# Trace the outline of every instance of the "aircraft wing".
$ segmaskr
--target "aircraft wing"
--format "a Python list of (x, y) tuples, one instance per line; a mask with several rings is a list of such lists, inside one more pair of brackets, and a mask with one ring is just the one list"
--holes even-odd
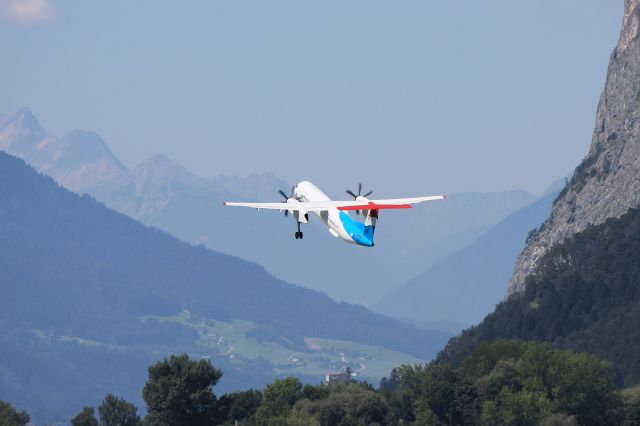
[(347, 205), (341, 205), (335, 207), (341, 210), (373, 210), (396, 209), (403, 209), (410, 208), (415, 204), (428, 201), (434, 201), (448, 198), (444, 195), (437, 195), (435, 196), (430, 196), (406, 198), (390, 199), (366, 200), (369, 202), (355, 201), (351, 202)]
[(342, 205), (361, 204), (361, 202), (349, 201), (339, 202), (341, 201), (324, 201), (320, 202), (288, 202), (266, 203), (240, 202), (224, 202), (223, 205), (228, 206), (249, 207), (259, 209), (284, 210), (288, 210), (292, 211), (296, 210), (315, 211), (320, 211), (327, 210), (331, 208), (335, 208)]
[(260, 203), (244, 202), (224, 202), (224, 206), (230, 206), (247, 207), (259, 209), (284, 210), (303, 210), (308, 212), (313, 211), (322, 211), (334, 208), (341, 210), (371, 210), (394, 209), (402, 209), (409, 208), (413, 205), (421, 202), (445, 199), (445, 195), (439, 195), (435, 196), (391, 199), (359, 201), (361, 200), (337, 201), (333, 200), (329, 201), (293, 202)]

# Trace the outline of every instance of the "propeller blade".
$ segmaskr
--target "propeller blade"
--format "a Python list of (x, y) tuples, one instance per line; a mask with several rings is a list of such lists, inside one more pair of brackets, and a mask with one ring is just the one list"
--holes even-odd
[(284, 216), (287, 217), (289, 212), (290, 211), (286, 210), (284, 212)]
[(294, 197), (295, 187), (296, 186), (292, 186), (291, 191), (291, 196), (288, 198), (292, 198)]
[(362, 183), (359, 183), (358, 186), (358, 196), (360, 196), (362, 191), (362, 185), (363, 187)]
[(356, 199), (357, 197), (355, 193), (350, 190), (346, 190), (346, 193), (350, 195)]
[(285, 200), (289, 198), (282, 190), (278, 190), (279, 194), (281, 194), (285, 199)]
[(363, 196), (366, 197), (370, 196), (373, 192), (373, 190), (372, 190), (368, 192)]

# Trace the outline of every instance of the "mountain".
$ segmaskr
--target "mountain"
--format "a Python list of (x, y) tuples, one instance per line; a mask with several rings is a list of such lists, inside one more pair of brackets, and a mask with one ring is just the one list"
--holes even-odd
[(620, 39), (611, 57), (605, 88), (598, 106), (596, 125), (589, 154), (576, 169), (571, 179), (554, 202), (550, 216), (532, 236), (518, 260), (510, 283), (509, 297), (479, 324), (451, 340), (439, 357), (457, 363), (482, 342), (502, 338), (516, 338), (549, 341), (558, 346), (591, 352), (607, 359), (612, 363), (619, 384), (632, 384), (640, 382), (640, 361), (638, 344), (640, 338), (640, 212), (637, 208), (640, 201), (640, 133), (639, 124), (640, 62), (640, 0), (627, 0)]
[(380, 379), (395, 364), (430, 359), (449, 336), (444, 333), (417, 329), (350, 303), (338, 303), (320, 293), (280, 281), (256, 264), (179, 241), (165, 232), (150, 228), (111, 210), (88, 196), (80, 196), (60, 187), (50, 178), (40, 175), (22, 161), (0, 151), (0, 382), (0, 397), (28, 410), (40, 421), (53, 421), (79, 410), (79, 404), (96, 403), (109, 391), (138, 402), (146, 365), (169, 354), (185, 352), (197, 357), (211, 357), (226, 373), (220, 391), (262, 385), (277, 376), (295, 374), (316, 382), (324, 372), (349, 364), (370, 380)]
[(576, 169), (568, 185), (555, 202), (550, 216), (527, 245), (518, 259), (509, 287), (509, 294), (523, 292), (526, 277), (537, 273), (539, 261), (553, 246), (591, 225), (602, 223), (612, 217), (618, 217), (640, 204), (640, 111), (640, 40), (638, 36), (640, 25), (640, 0), (626, 0), (623, 23), (619, 41), (611, 56), (605, 87), (598, 104), (595, 127), (591, 146), (586, 157)]
[(41, 172), (55, 177), (58, 182), (65, 187), (79, 193), (85, 192), (94, 185), (124, 176), (127, 172), (127, 168), (113, 155), (103, 140), (94, 132), (78, 130), (73, 130), (59, 139), (51, 139), (47, 142), (39, 144), (37, 152), (33, 156), (30, 162)]
[(640, 284), (640, 210), (633, 209), (619, 218), (610, 218), (602, 224), (589, 227), (551, 248), (539, 261), (537, 274), (527, 277), (525, 290), (512, 296), (501, 304), (476, 327), (470, 329), (450, 341), (439, 357), (457, 363), (482, 342), (505, 338), (513, 338), (552, 342), (555, 346), (590, 352), (611, 361), (619, 385), (636, 384), (640, 382)]
[[(210, 204), (225, 197), (230, 197), (230, 193), (217, 187), (210, 182), (194, 175), (180, 165), (161, 155), (156, 155), (141, 163), (120, 179), (107, 181), (90, 189), (90, 193), (98, 199), (114, 209), (144, 223), (160, 227), (166, 228), (160, 218), (167, 214), (167, 210), (182, 205), (193, 212), (197, 212), (193, 205)], [(187, 218), (184, 211), (182, 219)]]
[(492, 310), (502, 298), (516, 257), (522, 249), (527, 232), (541, 224), (547, 216), (557, 192), (553, 192), (534, 203), (512, 214), (490, 229), (466, 248), (452, 254), (422, 274), (396, 289), (371, 307), (376, 311), (394, 317), (406, 319), (416, 323), (431, 324), (458, 324), (458, 332), (466, 325), (477, 323)]
[[(292, 242), (293, 220), (280, 217), (277, 212), (259, 212), (244, 209), (222, 208), (222, 201), (235, 199), (265, 201), (278, 199), (277, 189), (287, 190), (289, 185), (271, 174), (256, 174), (243, 178), (224, 175), (209, 181), (193, 175), (181, 166), (163, 157), (155, 157), (134, 168), (125, 178), (92, 188), (90, 193), (108, 206), (150, 225), (163, 229), (187, 241), (203, 244), (215, 250), (239, 256), (263, 265), (273, 274), (286, 280), (298, 281), (308, 287), (325, 292), (332, 298), (369, 305), (388, 291), (400, 278), (413, 276), (447, 253), (470, 243), (485, 229), (513, 210), (531, 202), (536, 197), (524, 191), (479, 194), (475, 193), (455, 194), (445, 203), (434, 203), (429, 207), (417, 206), (411, 211), (385, 216), (378, 229), (376, 250), (361, 250), (344, 244), (330, 236), (325, 227), (312, 219), (305, 240)], [(406, 229), (414, 229), (413, 235), (407, 235)]]
[(53, 176), (57, 182), (74, 191), (81, 193), (96, 184), (123, 176), (128, 171), (111, 152), (104, 141), (94, 132), (74, 130), (60, 138), (56, 138), (48, 134), (42, 127), (37, 119), (29, 109), (23, 108), (5, 119), (0, 124), (0, 149), (25, 160), (43, 173)]
[[(387, 284), (390, 280), (374, 264), (356, 263), (364, 253), (348, 256), (350, 248), (333, 239), (324, 228), (316, 225), (307, 232), (307, 240), (296, 241), (291, 238), (296, 224), (289, 218), (284, 218), (280, 212), (258, 212), (248, 209), (223, 208), (222, 202), (236, 199), (273, 200), (280, 188), (288, 189), (289, 185), (271, 174), (255, 174), (245, 178), (222, 176), (212, 180), (200, 178), (166, 157), (155, 156), (135, 167), (122, 179), (106, 182), (91, 189), (89, 193), (110, 207), (144, 223), (167, 231), (184, 240), (259, 263), (280, 278), (292, 281), (298, 280), (305, 286), (326, 292), (337, 299), (361, 302), (368, 300), (365, 294), (373, 288)], [(360, 282), (363, 276), (370, 279), (366, 282)], [(325, 268), (330, 263), (333, 268)]]
[(38, 145), (49, 137), (36, 118), (28, 108), (22, 108), (13, 114), (5, 118), (0, 124), (0, 149), (25, 160), (32, 157), (38, 149)]
[[(221, 208), (224, 200), (250, 200), (267, 201), (278, 199), (278, 189), (287, 190), (292, 186), (270, 173), (254, 174), (244, 177), (221, 175), (213, 179), (204, 179), (164, 156), (157, 155), (128, 170), (110, 151), (104, 141), (93, 132), (73, 131), (59, 139), (47, 134), (30, 111), (25, 108), (16, 113), (0, 126), (10, 123), (11, 132), (0, 132), (0, 147), (24, 159), (39, 171), (53, 177), (58, 183), (78, 193), (88, 193), (108, 206), (148, 225), (165, 230), (186, 241), (263, 264), (273, 275), (326, 293), (334, 299), (370, 305), (399, 284), (423, 272), (447, 255), (468, 245), (490, 227), (509, 214), (533, 202), (535, 196), (525, 191), (452, 194), (446, 202), (423, 204), (407, 211), (384, 213), (376, 234), (377, 244), (375, 250), (364, 250), (346, 245), (330, 236), (325, 227), (312, 220), (304, 240), (292, 240), (295, 223), (289, 218), (278, 217), (276, 212), (256, 212), (252, 210)], [(22, 135), (18, 145), (25, 146), (24, 150), (11, 149), (16, 146), (16, 135)]]
[[(136, 167), (123, 179), (92, 188), (90, 193), (105, 204), (142, 222), (165, 230), (187, 241), (203, 244), (212, 249), (239, 256), (263, 265), (272, 273), (286, 280), (296, 280), (308, 287), (325, 292), (333, 298), (367, 305), (379, 298), (395, 284), (399, 277), (411, 277), (442, 256), (471, 242), (487, 227), (511, 211), (532, 201), (535, 197), (525, 191), (479, 194), (455, 194), (446, 202), (386, 216), (378, 229), (376, 250), (361, 250), (344, 244), (330, 236), (325, 227), (312, 220), (304, 240), (292, 241), (293, 221), (276, 212), (260, 212), (244, 209), (221, 208), (224, 200), (272, 200), (277, 197), (277, 189), (290, 187), (272, 175), (253, 175), (243, 179), (225, 176), (210, 180), (199, 178), (177, 164), (163, 157), (155, 157)], [(414, 229), (413, 235), (407, 235), (406, 229)]]

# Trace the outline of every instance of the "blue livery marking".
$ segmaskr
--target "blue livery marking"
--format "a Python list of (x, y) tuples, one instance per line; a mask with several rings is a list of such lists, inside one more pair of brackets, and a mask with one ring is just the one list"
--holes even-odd
[(374, 236), (375, 226), (368, 226), (354, 220), (345, 212), (341, 211), (339, 215), (341, 221), (344, 228), (347, 233), (357, 244), (370, 247), (374, 246), (373, 238)]

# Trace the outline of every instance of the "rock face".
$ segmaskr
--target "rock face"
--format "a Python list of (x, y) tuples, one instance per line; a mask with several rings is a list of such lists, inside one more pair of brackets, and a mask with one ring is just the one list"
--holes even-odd
[(608, 218), (621, 216), (631, 208), (640, 205), (640, 42), (638, 35), (640, 24), (640, 0), (626, 0), (622, 29), (619, 41), (611, 57), (605, 87), (599, 102), (592, 142), (588, 155), (576, 169), (571, 180), (556, 200), (550, 216), (533, 238), (529, 242), (517, 260), (514, 272), (509, 284), (508, 294), (520, 293), (524, 290), (526, 276), (535, 274), (541, 257), (554, 245), (592, 225), (603, 223)]

